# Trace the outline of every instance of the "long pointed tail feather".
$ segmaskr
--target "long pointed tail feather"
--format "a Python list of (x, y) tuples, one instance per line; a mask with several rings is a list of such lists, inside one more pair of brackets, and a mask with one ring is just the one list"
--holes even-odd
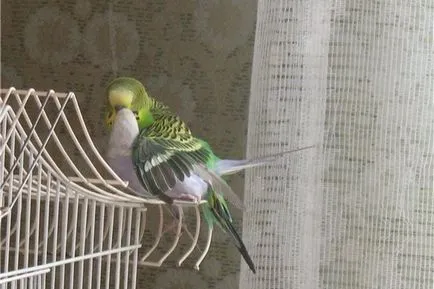
[(253, 273), (256, 273), (256, 269), (254, 264), (242, 240), (237, 232), (233, 226), (232, 223), (225, 220), (225, 223), (229, 232), (230, 232), (230, 236), (235, 240), (235, 245), (239, 251), (249, 267)]
[(241, 238), (234, 227), (232, 223), (232, 219), (228, 208), (226, 203), (223, 197), (214, 192), (211, 192), (206, 205), (207, 206), (205, 210), (210, 213), (204, 212), (205, 219), (207, 220), (208, 224), (215, 223), (224, 231), (229, 234), (233, 243), (239, 251), (247, 264), (253, 273), (257, 273), (256, 272), (255, 266)]
[(268, 164), (278, 159), (287, 154), (296, 152), (314, 147), (314, 145), (309, 146), (287, 151), (282, 152), (254, 159), (246, 160), (231, 160), (225, 159), (217, 161), (215, 169), (216, 173), (221, 176), (233, 174), (245, 169), (259, 166), (263, 165)]

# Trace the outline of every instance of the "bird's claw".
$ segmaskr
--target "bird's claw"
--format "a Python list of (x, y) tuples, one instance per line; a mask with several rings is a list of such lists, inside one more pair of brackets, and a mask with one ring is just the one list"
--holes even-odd
[(190, 201), (195, 203), (199, 203), (197, 202), (201, 200), (198, 200), (198, 197), (195, 196), (187, 193), (182, 193), (182, 195), (181, 193), (177, 199), (184, 201)]

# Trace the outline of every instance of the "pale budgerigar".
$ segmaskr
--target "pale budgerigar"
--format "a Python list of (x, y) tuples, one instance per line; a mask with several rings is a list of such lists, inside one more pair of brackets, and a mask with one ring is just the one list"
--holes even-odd
[(169, 204), (177, 199), (198, 202), (203, 199), (208, 201), (201, 206), (204, 217), (210, 227), (217, 225), (231, 236), (233, 242), (240, 252), (251, 270), (256, 273), (254, 264), (246, 249), (244, 244), (232, 223), (232, 218), (224, 197), (238, 208), (243, 208), (242, 202), (222, 177), (247, 168), (270, 163), (283, 155), (297, 150), (289, 151), (253, 160), (222, 160), (214, 154), (209, 144), (203, 140), (194, 136), (184, 122), (165, 105), (148, 96), (144, 86), (138, 81), (132, 78), (122, 77), (116, 79), (110, 83), (107, 89), (107, 103), (106, 123), (112, 130), (108, 153), (108, 161), (121, 178), (130, 182), (130, 187), (140, 195), (146, 197), (157, 197)]

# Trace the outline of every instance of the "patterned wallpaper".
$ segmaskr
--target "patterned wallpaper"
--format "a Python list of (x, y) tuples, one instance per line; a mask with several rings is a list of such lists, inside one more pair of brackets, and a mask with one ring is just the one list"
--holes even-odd
[[(195, 134), (208, 140), (219, 156), (238, 158), (244, 156), (247, 112), (256, 15), (256, 1), (250, 0), (171, 1), (143, 0), (108, 1), (96, 0), (37, 1), (29, 0), (13, 1), (2, 1), (1, 28), (1, 87), (34, 88), (38, 90), (75, 91), (89, 129), (98, 148), (103, 151), (108, 135), (106, 130), (102, 129), (103, 91), (107, 82), (115, 76), (126, 75), (133, 76), (143, 81), (151, 94), (167, 104), (189, 123)], [(180, 289), (185, 288), (220, 288), (229, 289), (238, 287), (240, 256), (234, 246), (228, 246), (227, 238), (216, 229), (212, 247), (199, 272), (194, 271), (189, 263), (180, 269), (170, 262), (161, 268), (140, 268), (138, 279), (138, 288)], [(231, 177), (230, 183), (234, 190), (243, 194), (243, 176)], [(235, 223), (239, 227), (241, 213), (234, 209)]]

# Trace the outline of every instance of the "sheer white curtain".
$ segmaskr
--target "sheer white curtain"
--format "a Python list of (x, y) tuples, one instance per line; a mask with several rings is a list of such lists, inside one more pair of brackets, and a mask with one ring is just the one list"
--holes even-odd
[(249, 120), (248, 153), (249, 157), (315, 144), (316, 148), (296, 153), (271, 166), (247, 172), (245, 197), (248, 210), (244, 215), (243, 236), (258, 268), (258, 274), (252, 275), (243, 263), (239, 288), (259, 289), (320, 288), (346, 289), (371, 288), (433, 288), (434, 283), (434, 5), (431, 0), (409, 1), (342, 0), (272, 1), (259, 1), (252, 78)]

